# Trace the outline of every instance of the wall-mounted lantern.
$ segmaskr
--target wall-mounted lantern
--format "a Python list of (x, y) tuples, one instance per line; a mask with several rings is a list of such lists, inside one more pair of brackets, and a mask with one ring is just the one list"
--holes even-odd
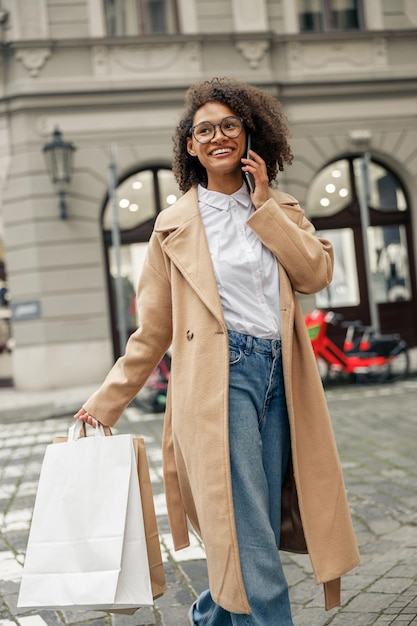
[(73, 154), (76, 149), (73, 143), (64, 141), (62, 134), (57, 127), (54, 132), (52, 141), (44, 145), (43, 151), (47, 167), (51, 180), (55, 187), (59, 197), (60, 219), (67, 219), (67, 204), (66, 197), (67, 189), (72, 177), (73, 169)]

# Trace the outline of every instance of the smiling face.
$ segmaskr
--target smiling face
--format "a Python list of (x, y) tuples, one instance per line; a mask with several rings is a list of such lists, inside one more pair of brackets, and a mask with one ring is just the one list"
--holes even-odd
[[(187, 149), (190, 155), (198, 159), (207, 172), (208, 188), (225, 193), (233, 193), (242, 185), (242, 167), (241, 158), (245, 155), (246, 139), (246, 133), (244, 129), (237, 138), (226, 137), (221, 131), (219, 126), (216, 126), (214, 137), (207, 143), (201, 144), (193, 137), (187, 138)], [(214, 124), (219, 124), (225, 117), (237, 115), (226, 105), (219, 102), (208, 102), (195, 112), (193, 120), (193, 127), (205, 121)]]

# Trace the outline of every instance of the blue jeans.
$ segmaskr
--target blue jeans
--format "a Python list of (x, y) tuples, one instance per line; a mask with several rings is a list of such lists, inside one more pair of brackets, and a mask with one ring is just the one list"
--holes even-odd
[(251, 614), (230, 613), (215, 603), (208, 590), (202, 593), (191, 609), (189, 618), (194, 626), (293, 626), (287, 586), (278, 551), (280, 530), (282, 484), (290, 454), (290, 435), (283, 379), (280, 341), (260, 339), (229, 331), (230, 365), (229, 404), (229, 435), (232, 485), (236, 527), (243, 580), (251, 609)]

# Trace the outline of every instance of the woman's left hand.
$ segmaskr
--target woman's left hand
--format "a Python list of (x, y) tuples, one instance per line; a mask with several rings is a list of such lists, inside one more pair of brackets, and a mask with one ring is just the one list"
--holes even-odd
[(75, 419), (78, 419), (90, 425), (94, 428), (97, 428), (99, 423), (97, 419), (95, 418), (90, 414), (83, 408), (81, 408), (74, 416)]
[(249, 154), (250, 158), (243, 157), (241, 160), (244, 165), (242, 171), (251, 173), (253, 175), (255, 183), (255, 190), (251, 195), (252, 201), (256, 208), (260, 208), (268, 199), (268, 176), (265, 162), (257, 153), (250, 149)]

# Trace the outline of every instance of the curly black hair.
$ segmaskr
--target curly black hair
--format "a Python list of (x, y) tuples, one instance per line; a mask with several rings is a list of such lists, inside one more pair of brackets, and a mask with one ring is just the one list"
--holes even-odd
[(252, 134), (252, 147), (266, 162), (269, 184), (275, 181), (278, 171), (283, 171), (285, 163), (291, 164), (293, 157), (288, 141), (289, 131), (286, 118), (277, 99), (265, 91), (251, 85), (227, 78), (214, 78), (193, 85), (187, 90), (185, 100), (186, 107), (181, 116), (173, 137), (174, 145), (174, 151), (173, 172), (181, 191), (185, 192), (197, 183), (207, 186), (207, 175), (206, 171), (197, 158), (190, 155), (187, 150), (187, 139), (190, 135), (190, 129), (193, 123), (194, 116), (198, 109), (209, 102), (219, 102), (228, 106), (236, 115), (244, 120), (245, 128)]

